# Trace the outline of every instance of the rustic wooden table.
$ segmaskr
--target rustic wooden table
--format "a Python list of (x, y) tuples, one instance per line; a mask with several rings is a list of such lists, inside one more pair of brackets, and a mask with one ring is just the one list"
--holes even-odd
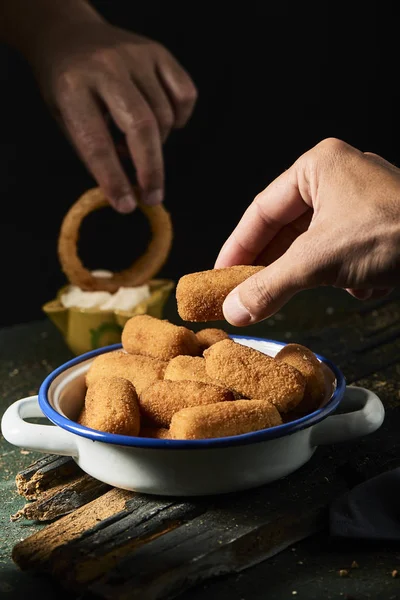
[[(331, 501), (343, 491), (374, 475), (400, 465), (400, 443), (398, 433), (400, 426), (400, 293), (396, 292), (383, 301), (360, 304), (340, 290), (321, 289), (299, 294), (274, 318), (239, 333), (287, 341), (298, 341), (336, 362), (342, 369), (348, 382), (373, 389), (384, 402), (387, 414), (380, 431), (355, 442), (319, 449), (307, 465), (287, 478), (263, 488), (222, 499), (204, 499), (190, 503), (175, 502), (171, 505), (99, 487), (92, 481), (64, 500), (70, 513), (49, 524), (25, 517), (13, 522), (9, 519), (27, 503), (17, 492), (15, 477), (21, 470), (29, 484), (29, 471), (23, 470), (43, 455), (15, 448), (1, 438), (0, 473), (0, 597), (17, 599), (37, 593), (41, 598), (138, 598), (142, 600), (162, 598), (180, 593), (180, 600), (227, 599), (233, 600), (301, 598), (392, 599), (400, 598), (400, 579), (392, 576), (393, 571), (400, 570), (400, 552), (391, 546), (336, 542), (327, 535), (327, 510)], [(36, 393), (41, 382), (48, 373), (71, 357), (61, 337), (46, 320), (0, 329), (0, 411), (19, 398)], [(88, 521), (85, 534), (71, 538), (71, 524), (83, 512)], [(172, 298), (164, 316), (180, 324)], [(187, 545), (188, 535), (182, 527), (171, 528), (171, 522), (184, 523), (194, 540)], [(61, 546), (62, 530), (70, 536), (69, 542)], [(52, 535), (54, 544), (51, 553), (45, 546)], [(338, 574), (343, 568), (349, 572), (346, 578)], [(76, 481), (83, 473), (74, 473), (71, 480)], [(186, 553), (175, 549), (186, 543)], [(160, 522), (167, 534), (160, 537)], [(106, 521), (107, 503), (111, 508)], [(350, 568), (354, 560), (359, 568)], [(12, 561), (12, 551), (19, 565)]]

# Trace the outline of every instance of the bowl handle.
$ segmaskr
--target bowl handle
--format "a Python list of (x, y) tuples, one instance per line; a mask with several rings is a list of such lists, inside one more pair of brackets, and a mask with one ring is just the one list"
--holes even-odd
[(56, 426), (27, 423), (24, 419), (36, 417), (44, 417), (38, 402), (38, 396), (32, 396), (16, 401), (8, 407), (3, 415), (1, 422), (1, 430), (4, 437), (8, 442), (16, 446), (36, 451), (69, 456), (78, 456), (78, 449), (72, 434)]
[(348, 411), (341, 414), (334, 414), (313, 427), (310, 442), (312, 446), (316, 446), (324, 444), (328, 445), (353, 439), (369, 434), (377, 430), (383, 423), (385, 412), (382, 402), (375, 393), (365, 388), (354, 386), (347, 386), (345, 394), (339, 406), (339, 410)]

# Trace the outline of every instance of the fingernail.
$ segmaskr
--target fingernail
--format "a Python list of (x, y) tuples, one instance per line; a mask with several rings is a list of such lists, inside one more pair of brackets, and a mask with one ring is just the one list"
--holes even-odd
[(134, 197), (130, 195), (126, 195), (118, 199), (115, 204), (116, 208), (117, 211), (121, 213), (129, 213), (133, 211), (136, 207), (137, 203)]
[(150, 206), (153, 206), (161, 203), (163, 199), (163, 191), (160, 189), (156, 190), (152, 190), (148, 192), (144, 192), (142, 198), (143, 203)]
[(242, 326), (246, 325), (250, 323), (252, 319), (250, 314), (241, 301), (237, 292), (233, 292), (227, 296), (224, 302), (223, 307), (223, 312), (225, 317), (227, 321), (234, 325), (238, 326)]

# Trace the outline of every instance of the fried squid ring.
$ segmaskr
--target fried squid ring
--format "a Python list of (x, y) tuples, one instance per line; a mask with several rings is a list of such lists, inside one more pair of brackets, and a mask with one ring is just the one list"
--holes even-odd
[(173, 231), (170, 216), (162, 204), (150, 206), (139, 203), (138, 207), (149, 221), (152, 237), (145, 253), (126, 269), (115, 273), (109, 278), (96, 277), (88, 270), (84, 266), (78, 255), (77, 248), (80, 227), (83, 220), (88, 214), (101, 208), (109, 206), (107, 199), (100, 188), (93, 188), (84, 193), (73, 205), (63, 219), (58, 240), (58, 254), (62, 269), (71, 284), (78, 286), (81, 290), (115, 292), (121, 287), (132, 287), (141, 285), (148, 282), (161, 268), (168, 257), (172, 245)]

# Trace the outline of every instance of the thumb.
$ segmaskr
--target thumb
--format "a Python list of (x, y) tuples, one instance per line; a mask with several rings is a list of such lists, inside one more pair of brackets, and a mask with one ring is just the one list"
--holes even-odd
[(315, 250), (314, 236), (307, 231), (299, 237), (279, 259), (246, 280), (232, 291), (226, 298), (223, 305), (223, 311), (225, 319), (234, 326), (244, 326), (258, 322), (274, 314), (298, 292), (319, 285), (318, 271), (315, 258), (318, 253)]

